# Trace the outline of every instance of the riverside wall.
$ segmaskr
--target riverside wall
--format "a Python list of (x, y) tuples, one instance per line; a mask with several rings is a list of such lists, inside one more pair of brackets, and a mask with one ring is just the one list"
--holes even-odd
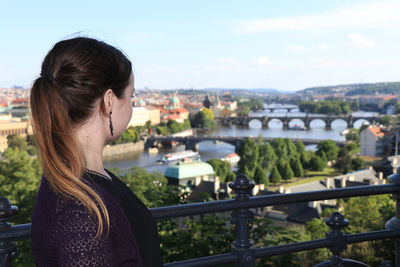
[(103, 152), (103, 158), (106, 157), (110, 157), (117, 156), (119, 155), (137, 151), (144, 151), (144, 140), (143, 142), (142, 140), (135, 143), (128, 143), (113, 145), (108, 145), (104, 147)]

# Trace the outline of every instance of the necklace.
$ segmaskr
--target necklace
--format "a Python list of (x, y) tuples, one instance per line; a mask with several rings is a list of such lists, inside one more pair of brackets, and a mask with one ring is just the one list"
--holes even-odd
[(106, 179), (112, 181), (112, 178), (110, 177), (95, 171), (89, 169), (85, 169), (85, 173), (86, 172), (90, 174), (96, 175)]

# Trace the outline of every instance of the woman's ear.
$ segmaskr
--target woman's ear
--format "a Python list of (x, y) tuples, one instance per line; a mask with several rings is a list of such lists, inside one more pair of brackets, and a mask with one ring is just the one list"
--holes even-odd
[(108, 89), (105, 93), (103, 99), (103, 101), (106, 113), (109, 114), (112, 109), (113, 104), (113, 100), (115, 96), (112, 90), (113, 89)]

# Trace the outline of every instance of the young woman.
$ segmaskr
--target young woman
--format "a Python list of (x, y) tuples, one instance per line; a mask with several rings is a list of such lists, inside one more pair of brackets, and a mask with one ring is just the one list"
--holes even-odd
[(134, 80), (131, 63), (121, 51), (103, 42), (89, 38), (80, 37), (58, 42), (49, 52), (43, 61), (40, 77), (35, 80), (31, 92), (30, 102), (35, 139), (43, 171), (43, 175), (32, 219), (32, 250), (36, 266), (162, 266), (159, 243), (155, 222), (151, 214), (143, 204), (128, 188), (121, 180), (103, 167), (102, 158), (103, 147), (106, 142), (117, 140), (125, 129), (132, 115), (131, 98), (134, 93)]

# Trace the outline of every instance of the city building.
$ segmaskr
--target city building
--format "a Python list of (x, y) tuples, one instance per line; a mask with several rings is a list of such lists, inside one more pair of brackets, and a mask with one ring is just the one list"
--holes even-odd
[(19, 118), (13, 118), (11, 114), (7, 114), (0, 114), (0, 152), (3, 152), (8, 146), (7, 140), (7, 136), (12, 135), (16, 135), (25, 136), (29, 133), (31, 134), (32, 129), (31, 131), (30, 123), (27, 121), (23, 121)]
[(214, 171), (211, 165), (207, 163), (199, 161), (192, 161), (194, 162), (180, 163), (176, 165), (169, 166), (165, 172), (165, 176), (168, 180), (168, 184), (174, 185), (178, 185), (187, 186), (191, 189), (193, 186), (197, 186), (203, 181), (214, 181)]
[(210, 108), (211, 108), (212, 111), (215, 117), (229, 117), (236, 116), (237, 104), (237, 102), (235, 101), (225, 101), (225, 102), (218, 100), (220, 99), (216, 96)]
[(182, 123), (187, 119), (189, 118), (189, 113), (186, 109), (181, 107), (181, 103), (177, 96), (173, 96), (169, 101), (167, 105), (162, 108), (163, 107), (160, 107), (161, 119), (162, 122), (167, 122), (170, 120), (174, 120), (180, 123)]
[(132, 116), (128, 126), (141, 126), (145, 125), (147, 121), (151, 121), (151, 125), (156, 125), (160, 123), (160, 110), (158, 109), (142, 107), (133, 107), (132, 110)]
[(382, 127), (373, 125), (368, 127), (361, 131), (360, 136), (360, 155), (365, 156), (380, 156), (384, 153), (385, 133), (382, 129)]

